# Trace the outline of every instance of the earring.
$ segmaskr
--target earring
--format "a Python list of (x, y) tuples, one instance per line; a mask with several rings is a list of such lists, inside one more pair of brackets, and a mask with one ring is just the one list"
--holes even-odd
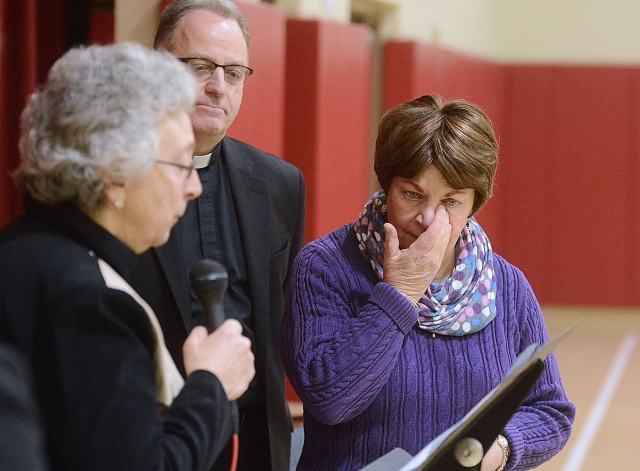
[(114, 202), (114, 206), (119, 210), (123, 209), (124, 205), (124, 202), (120, 201), (121, 200), (117, 200)]

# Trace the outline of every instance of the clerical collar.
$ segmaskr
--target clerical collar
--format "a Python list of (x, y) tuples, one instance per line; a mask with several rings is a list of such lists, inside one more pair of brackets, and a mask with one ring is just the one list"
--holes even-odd
[(213, 154), (209, 153), (205, 155), (195, 155), (193, 158), (193, 164), (195, 169), (200, 169), (205, 168), (210, 164), (212, 157), (212, 155)]
[(219, 142), (214, 149), (208, 154), (204, 155), (195, 155), (193, 158), (193, 162), (194, 168), (199, 170), (202, 169), (207, 168), (214, 162), (218, 161), (220, 157), (221, 151), (221, 145)]

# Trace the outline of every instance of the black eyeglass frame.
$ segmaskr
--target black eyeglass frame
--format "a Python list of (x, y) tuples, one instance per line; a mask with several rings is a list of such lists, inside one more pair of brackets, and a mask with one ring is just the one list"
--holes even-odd
[[(209, 59), (201, 57), (178, 57), (178, 60), (188, 65), (190, 60), (200, 60), (208, 63), (213, 66), (210, 70), (209, 76), (203, 79), (199, 79), (199, 81), (203, 82), (210, 79), (213, 74), (217, 68), (222, 68), (225, 81), (231, 85), (242, 85), (246, 82), (248, 77), (254, 73), (253, 69), (249, 67), (237, 64), (228, 64), (224, 65), (218, 64), (214, 62)], [(228, 75), (226, 69), (228, 67), (239, 67), (247, 71), (244, 75), (244, 80), (239, 83), (230, 83), (227, 79)]]
[(160, 159), (153, 159), (153, 162), (156, 163), (177, 167), (186, 171), (187, 172), (186, 179), (187, 180), (189, 179), (195, 169), (195, 164), (193, 161), (190, 165), (186, 165), (175, 162), (168, 161)]

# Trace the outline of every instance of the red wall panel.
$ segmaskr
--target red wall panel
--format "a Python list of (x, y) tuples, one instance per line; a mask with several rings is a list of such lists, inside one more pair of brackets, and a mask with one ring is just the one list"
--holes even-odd
[(20, 116), (29, 96), (35, 89), (37, 84), (45, 80), (51, 66), (64, 50), (64, 23), (61, 0), (52, 0), (47, 2), (4, 0), (0, 0), (0, 40), (3, 44), (0, 48), (0, 227), (3, 227), (22, 213), (22, 197), (14, 186), (9, 174), (15, 170), (19, 163), (19, 153), (18, 148)]
[(636, 302), (632, 268), (627, 257), (638, 250), (633, 247), (633, 196), (637, 193), (634, 170), (638, 155), (631, 126), (639, 120), (632, 99), (634, 73), (629, 68), (573, 66), (540, 66), (510, 66), (508, 92), (504, 98), (510, 115), (503, 156), (508, 168), (507, 192), (510, 197), (505, 209), (506, 224), (511, 234), (505, 254), (526, 273), (540, 300), (546, 303), (578, 305), (629, 305)]
[[(424, 91), (426, 87), (426, 83), (416, 83), (420, 68), (419, 51), (423, 46), (415, 42), (391, 40), (384, 45), (384, 55), (383, 112), (389, 109), (397, 104), (405, 102), (429, 92)], [(424, 77), (425, 82), (428, 77)]]
[(113, 9), (102, 9), (94, 8), (91, 13), (90, 22), (90, 33), (89, 44), (108, 44), (114, 42), (114, 32), (115, 28), (114, 19), (114, 13)]
[(285, 158), (301, 168), (308, 180), (306, 240), (318, 238), (343, 224), (356, 219), (369, 196), (368, 175), (370, 165), (370, 125), (372, 90), (372, 53), (369, 28), (361, 25), (349, 25), (324, 21), (289, 19), (287, 23), (287, 56)]
[(552, 252), (549, 240), (550, 229), (553, 225), (552, 204), (553, 183), (549, 176), (554, 160), (552, 137), (555, 124), (549, 116), (554, 104), (552, 77), (547, 68), (535, 66), (515, 66), (507, 68), (505, 107), (507, 117), (500, 145), (499, 178), (497, 182), (504, 200), (502, 207), (505, 236), (499, 252), (524, 272), (540, 300), (551, 300), (552, 289), (548, 270)]
[(254, 74), (250, 76), (244, 86), (242, 107), (227, 134), (273, 154), (282, 157), (284, 150), (284, 90), (286, 17), (281, 10), (269, 4), (237, 1), (248, 22), (250, 34), (249, 55), (249, 64), (254, 70)]
[(551, 302), (575, 304), (626, 304), (624, 298), (631, 293), (630, 278), (625, 272), (625, 236), (629, 235), (627, 222), (630, 214), (627, 200), (630, 196), (631, 160), (638, 156), (632, 156), (629, 129), (638, 119), (633, 115), (629, 100), (632, 89), (632, 73), (626, 68), (565, 67), (551, 69), (554, 86), (554, 101), (550, 116), (554, 123), (552, 138), (553, 168), (548, 169), (547, 174), (552, 180), (552, 223), (549, 240), (552, 248), (548, 274), (553, 281)]
[(629, 174), (631, 178), (630, 195), (626, 200), (627, 208), (628, 233), (620, 237), (624, 239), (625, 249), (627, 253), (625, 259), (624, 272), (629, 275), (631, 287), (630, 293), (628, 293), (630, 304), (636, 306), (640, 306), (640, 264), (638, 260), (640, 256), (640, 248), (637, 242), (640, 231), (640, 69), (634, 67), (632, 74), (631, 92), (629, 100), (632, 111), (632, 120), (629, 131), (630, 151)]

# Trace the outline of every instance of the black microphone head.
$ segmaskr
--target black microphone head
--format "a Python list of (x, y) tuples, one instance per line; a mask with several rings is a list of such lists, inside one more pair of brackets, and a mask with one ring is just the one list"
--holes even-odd
[(202, 301), (202, 295), (206, 292), (216, 300), (221, 300), (227, 288), (228, 282), (228, 275), (224, 266), (217, 262), (209, 259), (203, 259), (193, 268), (190, 274), (190, 282), (191, 288), (199, 299)]
[(226, 290), (228, 279), (227, 271), (223, 265), (215, 261), (208, 259), (203, 259), (197, 263), (190, 273), (190, 283), (192, 287), (196, 284), (202, 282), (213, 282), (217, 287), (221, 287), (222, 291)]
[(223, 298), (227, 288), (228, 282), (228, 275), (224, 266), (217, 262), (208, 259), (204, 259), (197, 263), (190, 273), (190, 285), (192, 290), (204, 309), (204, 321), (210, 332), (214, 330), (224, 322), (224, 316), (222, 304)]

